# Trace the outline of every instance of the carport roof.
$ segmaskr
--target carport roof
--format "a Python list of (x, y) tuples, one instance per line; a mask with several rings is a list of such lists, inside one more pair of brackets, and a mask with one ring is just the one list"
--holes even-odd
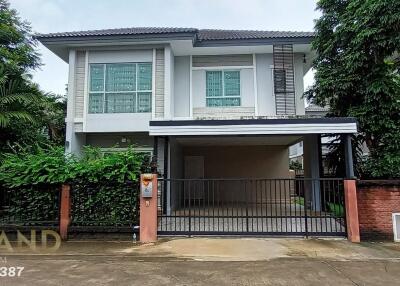
[(170, 120), (150, 121), (149, 133), (153, 136), (184, 135), (276, 135), (308, 134), (345, 133), (357, 133), (357, 123), (356, 118), (344, 117), (338, 118), (301, 118), (257, 119), (236, 119), (214, 120)]

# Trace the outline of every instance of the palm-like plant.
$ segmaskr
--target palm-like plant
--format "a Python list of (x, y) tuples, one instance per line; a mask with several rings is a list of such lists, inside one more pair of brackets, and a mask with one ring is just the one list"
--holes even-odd
[(8, 75), (4, 68), (0, 68), (0, 128), (12, 128), (13, 122), (17, 121), (21, 123), (29, 123), (34, 124), (38, 121), (34, 111), (40, 109), (45, 103), (43, 100), (43, 96), (40, 92), (34, 85), (20, 77), (12, 77)]

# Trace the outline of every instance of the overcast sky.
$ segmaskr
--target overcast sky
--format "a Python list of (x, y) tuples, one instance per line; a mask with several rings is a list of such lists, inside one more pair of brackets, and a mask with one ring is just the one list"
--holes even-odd
[[(313, 31), (314, 21), (319, 15), (315, 10), (316, 0), (163, 0), (27, 0), (10, 0), (11, 7), (17, 9), (21, 17), (31, 23), (34, 32), (44, 33), (94, 29), (130, 27), (140, 26), (155, 27), (181, 27), (231, 29), (280, 30), (301, 31)], [(39, 46), (42, 57), (42, 68), (34, 73), (34, 80), (39, 83), (42, 89), (49, 92), (64, 94), (68, 75), (68, 65), (44, 47)], [(312, 83), (312, 74), (308, 73), (305, 79), (306, 86)]]

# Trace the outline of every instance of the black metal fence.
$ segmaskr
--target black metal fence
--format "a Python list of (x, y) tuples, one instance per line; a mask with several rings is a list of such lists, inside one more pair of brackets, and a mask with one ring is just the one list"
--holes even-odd
[(91, 184), (76, 184), (72, 185), (71, 194), (71, 221), (70, 232), (132, 232), (134, 226), (139, 226), (139, 184), (135, 182), (113, 183), (105, 182)]
[(186, 235), (262, 235), (266, 234), (275, 235), (291, 235), (342, 236), (346, 234), (343, 179), (311, 179), (297, 178), (295, 179), (159, 179), (158, 202), (159, 206), (158, 221), (158, 234), (173, 235), (179, 234)]
[(59, 221), (60, 191), (60, 186), (49, 185), (51, 186), (38, 186), (14, 188), (0, 188), (0, 229), (11, 229), (27, 227), (36, 227), (57, 228)]
[[(69, 228), (70, 232), (74, 233), (101, 232), (126, 232), (139, 231), (132, 228), (139, 225), (139, 186), (138, 182), (113, 183), (105, 182), (88, 184), (73, 184), (71, 187), (71, 224)], [(8, 229), (12, 230), (30, 228), (49, 228), (58, 229), (59, 227), (61, 186), (42, 186), (13, 189), (4, 188), (0, 189), (0, 229)]]

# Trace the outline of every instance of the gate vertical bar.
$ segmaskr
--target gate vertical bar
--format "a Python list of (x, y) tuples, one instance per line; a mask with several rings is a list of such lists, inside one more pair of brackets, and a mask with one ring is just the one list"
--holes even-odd
[(304, 212), (305, 228), (305, 235), (307, 239), (308, 237), (308, 218), (307, 207), (308, 203), (307, 196), (307, 190), (305, 188), (305, 182), (303, 179), (302, 184), (304, 195)]

